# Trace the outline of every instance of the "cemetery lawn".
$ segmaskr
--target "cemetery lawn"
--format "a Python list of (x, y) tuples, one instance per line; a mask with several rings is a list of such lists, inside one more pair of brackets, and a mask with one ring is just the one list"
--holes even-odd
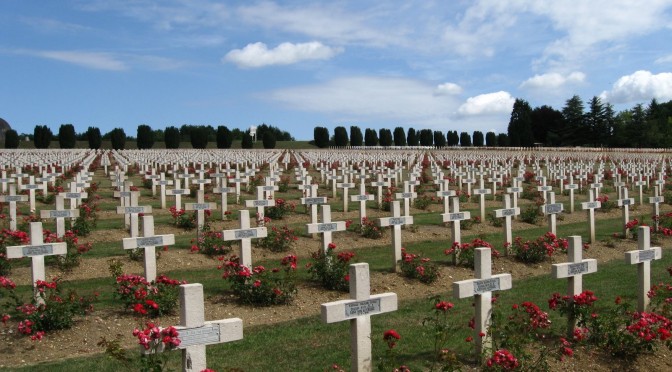
[[(156, 234), (175, 234), (176, 244), (165, 251), (159, 249), (158, 272), (172, 278), (204, 284), (206, 320), (240, 317), (244, 323), (244, 340), (207, 347), (208, 366), (217, 370), (272, 371), (322, 371), (336, 364), (349, 369), (349, 323), (322, 324), (319, 317), (320, 304), (349, 297), (346, 293), (325, 291), (310, 281), (305, 265), (309, 263), (311, 254), (321, 248), (321, 239), (313, 239), (304, 232), (309, 219), (302, 206), (281, 221), (271, 221), (270, 226), (295, 228), (300, 240), (289, 252), (275, 253), (253, 245), (253, 264), (274, 267), (283, 256), (290, 253), (298, 255), (298, 295), (290, 306), (256, 307), (239, 304), (222, 278), (217, 259), (190, 252), (195, 230), (186, 231), (172, 226), (172, 218), (166, 210), (161, 210), (159, 198), (151, 196), (150, 190), (142, 189), (140, 205), (153, 205)], [(39, 343), (16, 335), (16, 322), (0, 329), (0, 370), (65, 371), (92, 369), (99, 371), (118, 371), (127, 367), (106, 357), (96, 345), (102, 336), (111, 339), (121, 334), (124, 346), (133, 352), (137, 351), (131, 331), (143, 325), (127, 311), (123, 311), (112, 295), (112, 279), (108, 273), (109, 260), (115, 258), (124, 262), (124, 272), (142, 274), (142, 263), (130, 260), (121, 247), (121, 240), (129, 235), (123, 227), (123, 217), (115, 213), (117, 203), (111, 196), (109, 180), (103, 178), (99, 169), (101, 203), (98, 224), (93, 233), (81, 241), (93, 243), (94, 248), (83, 256), (82, 265), (69, 273), (60, 273), (55, 266), (47, 266), (47, 277), (62, 276), (67, 286), (81, 294), (100, 293), (95, 312), (87, 317), (79, 319), (71, 330), (51, 332)], [(339, 251), (355, 251), (355, 262), (366, 262), (370, 265), (372, 294), (396, 292), (400, 300), (398, 311), (372, 317), (374, 366), (385, 351), (382, 333), (394, 328), (402, 337), (397, 347), (400, 362), (409, 366), (412, 371), (429, 369), (433, 360), (431, 330), (422, 326), (422, 320), (431, 315), (432, 303), (429, 298), (436, 295), (455, 304), (451, 320), (458, 329), (448, 345), (469, 366), (473, 366), (469, 351), (473, 345), (464, 341), (472, 332), (466, 325), (473, 314), (472, 301), (452, 299), (451, 286), (454, 281), (473, 278), (473, 269), (452, 266), (452, 259), (443, 253), (451, 239), (449, 230), (441, 221), (442, 205), (435, 203), (426, 210), (411, 209), (416, 222), (402, 231), (402, 244), (408, 251), (430, 258), (439, 265), (441, 277), (429, 286), (390, 272), (390, 231), (378, 240), (365, 239), (352, 231), (336, 232), (333, 239)], [(623, 263), (623, 252), (636, 249), (636, 240), (609, 239), (622, 228), (621, 212), (616, 208), (608, 213), (597, 212), (597, 240), (583, 256), (598, 259), (598, 272), (584, 276), (583, 287), (594, 291), (599, 299), (597, 305), (612, 304), (616, 295), (634, 304), (636, 300), (636, 268)], [(554, 292), (565, 293), (567, 281), (550, 279), (551, 263), (566, 262), (566, 255), (558, 255), (539, 264), (525, 265), (509, 257), (493, 259), (493, 274), (512, 273), (513, 289), (500, 292), (496, 307), (509, 308), (514, 302), (533, 301), (547, 312), (547, 301)], [(621, 367), (625, 370), (669, 370), (672, 366), (667, 350), (651, 355), (644, 355), (633, 365), (615, 365), (610, 356), (594, 349), (578, 349), (574, 358), (553, 366), (553, 370), (583, 370), (610, 371)], [(577, 195), (577, 212), (564, 215), (558, 222), (558, 236), (588, 235), (586, 215), (578, 205), (587, 196)], [(502, 230), (484, 222), (462, 232), (462, 243), (480, 237), (500, 249), (504, 241)], [(668, 279), (665, 268), (672, 265), (668, 236), (655, 243), (663, 247), (663, 259), (652, 263), (652, 284)], [(18, 285), (18, 292), (25, 297), (31, 292), (28, 259), (16, 261), (11, 277)], [(531, 226), (518, 220), (513, 223), (514, 237), (533, 240), (547, 232), (546, 221)], [(342, 203), (328, 191), (320, 190), (330, 197), (333, 221), (358, 220), (358, 203), (350, 203), (348, 213), (342, 212)], [(221, 221), (219, 211), (210, 219), (214, 231), (238, 229), (238, 220)], [(550, 312), (555, 334), (562, 335), (566, 322), (555, 312)], [(479, 215), (478, 203), (471, 202), (461, 205), (461, 210)], [(650, 206), (631, 211), (631, 219), (650, 215)], [(295, 190), (275, 195), (296, 202), (301, 195)], [(177, 324), (180, 320), (174, 315), (157, 319), (164, 326)], [(390, 213), (368, 208), (368, 218), (389, 217)], [(180, 366), (180, 352), (173, 352), (170, 357), (175, 370)], [(487, 212), (501, 207), (501, 200), (493, 201), (488, 197)], [(229, 210), (242, 208), (229, 197)], [(45, 229), (55, 230), (53, 221), (45, 221)], [(557, 200), (568, 208), (567, 197), (558, 196)], [(532, 202), (520, 199), (521, 209)], [(243, 194), (242, 200), (253, 199), (253, 194)], [(211, 196), (210, 201), (220, 203), (218, 196)], [(137, 186), (142, 184), (136, 175), (133, 180)], [(20, 205), (21, 211), (27, 215), (26, 205)], [(182, 202), (194, 202), (193, 198), (185, 197)], [(664, 212), (671, 210), (670, 205), (663, 205)], [(233, 243), (233, 253), (237, 252), (237, 243)]]

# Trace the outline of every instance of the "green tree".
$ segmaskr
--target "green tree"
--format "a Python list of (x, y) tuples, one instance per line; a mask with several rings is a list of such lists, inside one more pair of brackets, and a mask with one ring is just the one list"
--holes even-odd
[(531, 147), (534, 143), (534, 138), (532, 132), (531, 108), (528, 102), (522, 99), (516, 99), (513, 107), (507, 132), (511, 146), (520, 146)]
[(471, 136), (466, 132), (461, 132), (460, 135), (460, 146), (463, 147), (468, 147), (472, 146)]
[(394, 140), (394, 145), (399, 147), (404, 146), (406, 146), (407, 141), (406, 134), (403, 127), (396, 127), (394, 130), (393, 134)]
[(579, 96), (575, 95), (573, 97), (566, 101), (565, 105), (562, 110), (564, 125), (564, 132), (559, 134), (563, 144), (576, 146), (586, 144), (586, 137), (584, 122), (585, 117), (584, 112), (584, 106)]
[(419, 140), (415, 129), (410, 127), (407, 133), (407, 145), (410, 146), (418, 146), (419, 142)]
[(126, 135), (123, 129), (121, 128), (114, 128), (113, 130), (108, 133), (111, 143), (112, 148), (115, 150), (123, 150), (125, 147), (126, 139)]
[(35, 148), (42, 149), (48, 149), (53, 136), (52, 130), (45, 125), (37, 125), (34, 129), (33, 139)]
[(605, 107), (598, 96), (594, 96), (589, 103), (589, 110), (584, 119), (586, 136), (586, 142), (594, 147), (599, 147), (606, 144), (609, 139), (607, 124)]
[(194, 149), (205, 149), (208, 144), (208, 129), (204, 126), (196, 126), (191, 129), (190, 134), (190, 140), (191, 144)]
[(380, 146), (388, 147), (393, 145), (393, 138), (392, 133), (389, 129), (383, 128), (382, 127), (379, 131), (379, 142)]
[(8, 129), (5, 133), (5, 148), (10, 149), (15, 149), (19, 147), (19, 136), (16, 130), (12, 129)]
[(446, 138), (443, 133), (444, 132), (438, 131), (434, 131), (433, 134), (433, 141), (435, 146), (439, 148), (445, 147), (447, 142)]
[(347, 146), (348, 142), (348, 134), (346, 128), (342, 126), (337, 126), (334, 130), (334, 146), (338, 146), (340, 147)]
[(102, 144), (102, 136), (99, 128), (95, 127), (88, 127), (87, 131), (86, 132), (86, 139), (88, 142), (88, 147), (91, 149), (100, 149)]
[(76, 142), (76, 135), (74, 126), (71, 124), (62, 124), (59, 129), (58, 137), (59, 145), (60, 149), (71, 149), (75, 148)]
[(218, 126), (216, 136), (216, 143), (218, 149), (226, 149), (231, 148), (232, 143), (233, 139), (231, 131), (225, 126)]
[(421, 129), (420, 132), (419, 139), (421, 147), (422, 146), (433, 146), (433, 134), (432, 130), (428, 129)]
[(364, 140), (365, 142), (365, 146), (377, 146), (378, 144), (378, 137), (376, 131), (373, 129), (367, 128), (365, 131), (365, 136)]
[(484, 136), (482, 132), (480, 131), (474, 131), (472, 135), (473, 146), (478, 147), (483, 147), (484, 145)]
[(506, 147), (510, 146), (510, 144), (508, 136), (506, 133), (499, 133), (497, 137), (497, 146), (502, 147)]
[(154, 143), (154, 134), (150, 126), (143, 124), (137, 127), (137, 135), (136, 139), (137, 143), (137, 149), (149, 149), (153, 147)]
[(325, 127), (315, 127), (314, 130), (314, 141), (315, 145), (319, 148), (325, 148), (329, 146), (329, 130)]
[(489, 131), (488, 133), (487, 131), (485, 138), (487, 148), (488, 147), (493, 147), (497, 146), (497, 137), (495, 133), (491, 131)]
[(249, 132), (250, 131), (246, 131), (243, 135), (241, 143), (241, 147), (244, 149), (252, 149), (254, 146), (254, 144), (252, 136)]
[(181, 138), (179, 128), (172, 126), (170, 126), (165, 129), (164, 134), (165, 149), (176, 149), (180, 147)]
[(447, 138), (447, 142), (448, 146), (454, 147), (459, 145), (459, 136), (457, 131), (448, 131), (446, 136)]
[(532, 126), (532, 130), (535, 143), (540, 143), (555, 146), (560, 146), (561, 144), (559, 140), (561, 138), (560, 133), (564, 133), (564, 123), (562, 113), (550, 106), (544, 105), (543, 106), (534, 108), (531, 114)]
[(266, 131), (268, 132), (265, 132), (263, 137), (262, 140), (264, 149), (274, 149), (276, 146), (276, 139), (274, 133), (270, 131)]
[(350, 129), (350, 145), (353, 146), (362, 146), (363, 144), (363, 137), (361, 129), (357, 126), (351, 126)]

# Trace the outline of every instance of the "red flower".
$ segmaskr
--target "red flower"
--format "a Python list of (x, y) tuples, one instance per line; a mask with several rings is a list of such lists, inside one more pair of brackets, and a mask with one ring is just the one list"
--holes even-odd
[(435, 306), (436, 311), (437, 310), (444, 311), (444, 312), (453, 308), (454, 305), (451, 303), (443, 301), (439, 301)]

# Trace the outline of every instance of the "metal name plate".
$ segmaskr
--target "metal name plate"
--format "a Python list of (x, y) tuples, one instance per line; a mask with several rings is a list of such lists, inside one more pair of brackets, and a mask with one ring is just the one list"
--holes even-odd
[(206, 210), (211, 209), (209, 203), (190, 203), (192, 210), (197, 210), (195, 211), (202, 210)]
[(583, 203), (583, 208), (586, 209), (593, 209), (600, 208), (601, 206), (601, 202), (597, 201), (593, 201), (595, 202), (587, 202)]
[(337, 231), (338, 225), (337, 223), (321, 223), (323, 224), (318, 224), (317, 229), (320, 232), (326, 232), (333, 231)]
[(664, 202), (664, 197), (662, 196), (658, 196), (656, 197), (649, 197), (649, 203), (660, 203)]
[(236, 230), (234, 231), (234, 235), (235, 239), (256, 238), (258, 233), (256, 229), (249, 229), (245, 230)]
[[(23, 185), (23, 189), (29, 190), (33, 190), (41, 188), (40, 187), (40, 185), (34, 184), (26, 184), (28, 185)], [(78, 185), (77, 187), (79, 187)]]
[(191, 346), (218, 343), (220, 339), (220, 330), (219, 326), (206, 326), (204, 327), (182, 329), (178, 329), (180, 342), (179, 348), (185, 348)]
[(145, 207), (143, 206), (128, 206), (130, 207), (125, 207), (125, 214), (135, 214), (144, 213), (145, 209)]
[(72, 199), (77, 199), (82, 198), (82, 193), (74, 192), (66, 192), (65, 194), (65, 198)]
[(651, 249), (645, 249), (647, 250), (643, 250), (639, 251), (638, 256), (640, 262), (646, 261), (650, 261), (655, 259), (655, 254), (656, 254), (655, 250)]
[(367, 300), (349, 303), (345, 304), (345, 314), (346, 318), (349, 318), (366, 315), (380, 313), (381, 311), (381, 299), (370, 299), (372, 300)]
[(459, 212), (461, 213), (450, 213), (449, 216), (449, 220), (451, 221), (460, 220), (464, 220), (465, 218), (465, 213), (463, 212)]
[(621, 201), (621, 205), (624, 206), (628, 206), (633, 204), (634, 200), (635, 199), (622, 199)]
[(511, 208), (509, 209), (505, 209), (497, 210), (497, 217), (504, 217), (513, 216), (516, 214), (516, 210), (515, 208)]
[(520, 187), (509, 187), (511, 188), (507, 188), (507, 192), (512, 193), (519, 193), (523, 191), (524, 190)]
[(322, 197), (314, 197), (310, 198), (304, 198), (304, 204), (309, 205), (322, 204), (326, 203), (326, 198)]
[(163, 237), (161, 236), (156, 236), (152, 237), (146, 237), (136, 238), (137, 246), (140, 247), (146, 247), (159, 246), (163, 245)]
[(474, 286), (474, 294), (479, 294), (491, 292), (500, 289), (500, 278), (492, 278), (488, 279), (478, 280), (473, 282)]
[(406, 193), (401, 193), (401, 198), (407, 199), (408, 198), (412, 198), (414, 195), (414, 193), (408, 192)]
[(389, 220), (389, 225), (393, 226), (398, 225), (403, 225), (407, 222), (406, 221), (405, 217), (390, 217)]
[(587, 262), (582, 262), (580, 263), (569, 264), (568, 267), (568, 272), (569, 276), (579, 275), (588, 271), (589, 267)]
[(545, 206), (546, 213), (549, 214), (554, 214), (562, 212), (563, 208), (563, 206), (561, 203), (558, 203), (554, 204), (549, 204)]
[(565, 188), (565, 189), (569, 190), (573, 190), (578, 189), (578, 184), (568, 184), (564, 186)]
[(355, 198), (356, 201), (368, 201), (369, 197), (369, 195), (356, 195)]
[(23, 256), (40, 256), (49, 255), (53, 254), (53, 245), (49, 244), (48, 245), (32, 246), (26, 246), (22, 248), (22, 252)]
[(6, 195), (1, 198), (3, 198), (5, 202), (20, 202), (25, 197), (21, 195)]
[(474, 194), (479, 195), (491, 194), (491, 190), (489, 189), (475, 189), (474, 192)]
[(256, 207), (263, 206), (267, 206), (269, 205), (269, 201), (267, 200), (254, 200), (252, 204), (252, 205)]
[(72, 210), (50, 210), (49, 213), (49, 218), (61, 218), (72, 217)]
[(174, 195), (181, 195), (186, 194), (188, 190), (182, 189), (173, 189), (175, 190), (171, 190), (171, 194)]

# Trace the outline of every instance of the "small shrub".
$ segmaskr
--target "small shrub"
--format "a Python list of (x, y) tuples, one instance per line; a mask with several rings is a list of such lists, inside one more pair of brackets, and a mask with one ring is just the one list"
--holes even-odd
[(153, 318), (174, 313), (177, 307), (177, 303), (179, 292), (179, 285), (187, 283), (183, 281), (171, 279), (164, 275), (158, 276), (156, 280), (150, 283), (143, 276), (130, 274), (125, 274), (115, 277), (115, 290), (114, 297), (122, 303), (125, 309), (129, 309), (138, 315)]
[(425, 210), (432, 204), (434, 203), (435, 199), (434, 197), (430, 197), (426, 195), (423, 195), (415, 199), (414, 203), (414, 207), (418, 209)]
[(368, 217), (363, 217), (361, 223), (359, 226), (359, 233), (364, 237), (370, 239), (379, 239), (383, 237), (384, 230), (379, 227), (373, 220), (368, 219)]
[[(230, 253), (232, 244), (232, 241), (224, 241), (222, 232), (207, 230), (202, 232), (191, 248), (191, 252), (197, 252), (211, 257)], [(194, 243), (193, 239), (191, 243)]]
[(502, 227), (504, 223), (504, 222), (503, 218), (499, 218), (495, 216), (495, 215), (491, 213), (492, 214), (487, 214), (486, 217), (489, 223), (494, 227)]
[(269, 270), (262, 266), (258, 266), (251, 269), (245, 266), (239, 264), (239, 260), (237, 256), (232, 256), (223, 264), (218, 267), (224, 271), (222, 277), (231, 284), (231, 288), (234, 294), (242, 303), (255, 305), (266, 306), (290, 303), (296, 293), (296, 287), (294, 281), (295, 271), (297, 263), (297, 258), (293, 255), (289, 255), (282, 259), (281, 264), (283, 268), (276, 268)]
[(526, 223), (536, 225), (539, 221), (541, 215), (540, 214), (539, 208), (538, 208), (534, 205), (529, 205), (521, 212), (520, 216), (521, 220), (522, 221)]
[(408, 253), (405, 248), (402, 248), (402, 259), (400, 263), (401, 274), (407, 278), (416, 279), (426, 284), (430, 284), (437, 280), (439, 276), (438, 266), (435, 263), (431, 262), (429, 258), (424, 258), (416, 254)]
[(324, 288), (330, 290), (349, 291), (349, 266), (355, 254), (352, 252), (343, 252), (335, 253), (336, 247), (335, 243), (329, 243), (326, 254), (322, 248), (311, 255), (312, 261), (309, 265), (308, 270), (311, 275), (312, 279), (318, 281)]
[(272, 227), (269, 229), (266, 237), (257, 240), (258, 246), (266, 248), (273, 252), (285, 252), (290, 250), (295, 244), (298, 238), (294, 229), (290, 229), (286, 226), (280, 228)]
[(596, 198), (596, 201), (599, 201), (601, 204), (601, 208), (599, 209), (603, 212), (607, 213), (617, 207), (616, 203), (612, 201), (609, 200), (609, 196), (606, 194), (602, 194)]
[(278, 197), (275, 201), (275, 206), (267, 208), (265, 212), (265, 216), (271, 219), (276, 220), (281, 219), (285, 216), (291, 212), (295, 210), (295, 203), (290, 203)]
[(196, 227), (197, 223), (197, 215), (195, 210), (193, 213), (188, 213), (183, 209), (177, 210), (176, 206), (171, 206), (169, 210), (173, 219), (173, 224), (177, 227), (182, 228), (186, 230), (190, 230)]
[(479, 224), (482, 222), (480, 216), (475, 216), (470, 219), (461, 221), (461, 228), (467, 230), (468, 230), (472, 229), (475, 224)]
[(56, 242), (61, 242), (65, 241), (67, 244), (67, 250), (65, 255), (59, 255), (55, 256), (56, 264), (61, 271), (71, 272), (73, 268), (80, 266), (81, 255), (89, 251), (92, 247), (92, 243), (79, 244), (77, 235), (71, 230), (66, 231), (64, 237), (62, 238), (57, 237), (56, 234), (44, 229), (43, 234), (43, 240), (45, 243)]
[[(510, 248), (514, 256), (520, 261), (528, 264), (542, 262), (548, 257), (550, 257), (559, 250), (563, 252), (567, 252), (568, 243), (566, 239), (560, 239), (550, 232), (547, 233), (539, 237), (534, 241), (527, 241), (523, 242), (521, 237), (516, 237)], [(584, 249), (587, 249), (588, 245), (584, 245)]]
[(475, 248), (483, 247), (491, 249), (493, 257), (499, 257), (499, 252), (493, 248), (491, 244), (479, 238), (475, 238), (471, 243), (464, 243), (454, 242), (451, 248), (444, 251), (444, 254), (449, 255), (455, 255), (455, 261), (457, 265), (468, 267), (473, 269), (475, 261)]

